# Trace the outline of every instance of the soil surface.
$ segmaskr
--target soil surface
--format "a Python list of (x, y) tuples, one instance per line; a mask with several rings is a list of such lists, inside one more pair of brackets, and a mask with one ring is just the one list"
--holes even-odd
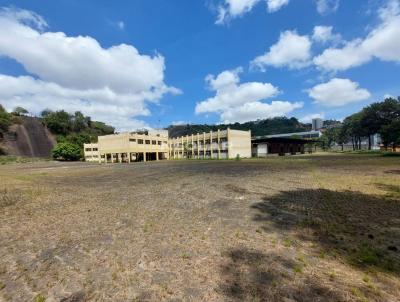
[(299, 156), (237, 161), (197, 160), (98, 165), (99, 164), (43, 162), (2, 165), (0, 169), (0, 301), (255, 301), (400, 301), (400, 160), (396, 158), (363, 155), (319, 154)]

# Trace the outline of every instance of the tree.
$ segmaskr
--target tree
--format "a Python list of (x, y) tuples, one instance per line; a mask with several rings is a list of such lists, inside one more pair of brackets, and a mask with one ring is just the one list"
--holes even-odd
[(11, 116), (4, 108), (0, 103), (0, 132), (6, 132), (11, 124)]
[(28, 110), (22, 107), (19, 106), (17, 107), (13, 110), (12, 114), (19, 116), (21, 116), (25, 115), (29, 113)]
[(65, 135), (69, 133), (70, 132), (72, 128), (72, 124), (71, 117), (66, 111), (62, 110), (61, 111), (51, 112), (46, 112), (46, 116), (43, 116), (43, 120), (46, 125), (50, 130), (52, 133), (57, 134)]
[(115, 130), (114, 127), (104, 124), (106, 123), (95, 121), (91, 121), (90, 124), (90, 126), (94, 134), (103, 135), (113, 134)]
[(353, 150), (360, 150), (361, 148), (361, 139), (368, 136), (368, 133), (365, 128), (364, 129), (361, 123), (361, 121), (363, 116), (363, 112), (359, 112), (345, 118), (344, 123), (343, 121), (343, 126), (345, 133), (342, 133), (343, 136), (348, 136), (352, 141), (353, 146)]
[(81, 149), (78, 145), (66, 142), (64, 143), (60, 143), (55, 146), (52, 150), (52, 155), (54, 159), (61, 160), (73, 161), (78, 160), (81, 158)]
[(396, 146), (400, 145), (400, 118), (398, 118), (393, 120), (390, 124), (382, 126), (379, 131), (381, 136), (382, 140), (384, 143), (386, 150), (388, 145), (392, 145), (393, 151), (396, 147)]
[(88, 128), (89, 126), (89, 122), (90, 118), (84, 116), (80, 111), (76, 111), (73, 117), (72, 118), (72, 130), (75, 132), (80, 132)]
[(398, 128), (398, 124), (400, 119), (400, 99), (388, 98), (383, 102), (379, 104), (376, 114), (376, 118), (379, 122), (380, 129), (377, 131), (381, 136), (383, 144), (385, 146), (385, 150), (390, 144), (393, 144), (393, 148), (398, 143), (400, 132)]

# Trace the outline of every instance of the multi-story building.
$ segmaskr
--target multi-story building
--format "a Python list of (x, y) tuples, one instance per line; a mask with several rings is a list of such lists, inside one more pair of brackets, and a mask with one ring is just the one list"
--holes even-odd
[(186, 158), (209, 159), (230, 159), (238, 156), (244, 158), (251, 157), (251, 131), (245, 131), (228, 129), (223, 130), (212, 131), (208, 133), (200, 133), (174, 138), (169, 140), (169, 146), (170, 158)]
[(98, 137), (98, 143), (93, 144), (84, 144), (84, 153), (86, 161), (95, 161), (102, 163), (126, 162), (168, 159), (169, 155), (168, 142), (168, 131), (150, 131), (143, 133), (138, 132), (130, 133), (124, 133), (107, 135)]
[(312, 121), (312, 130), (317, 131), (315, 130), (319, 130), (323, 128), (324, 124), (323, 120), (320, 118), (313, 118)]
[(84, 144), (84, 150), (85, 160), (95, 162), (103, 163), (126, 162), (138, 161), (159, 160), (173, 158), (210, 158), (220, 159), (240, 157), (251, 157), (251, 135), (250, 131), (246, 131), (232, 130), (228, 128), (227, 130), (204, 133), (169, 139), (167, 130), (158, 130), (142, 132), (125, 133), (108, 135), (98, 137), (98, 143)]

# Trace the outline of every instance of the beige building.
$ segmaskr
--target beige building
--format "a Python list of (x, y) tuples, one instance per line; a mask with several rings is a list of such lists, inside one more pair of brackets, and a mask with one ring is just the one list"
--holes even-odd
[(169, 154), (170, 158), (186, 158), (209, 159), (229, 159), (237, 157), (247, 158), (251, 157), (251, 131), (245, 131), (233, 130), (229, 129), (205, 133), (199, 133), (181, 137), (175, 138), (169, 140)]
[(251, 157), (251, 135), (250, 131), (246, 131), (232, 130), (228, 128), (227, 130), (204, 133), (169, 139), (167, 130), (152, 130), (145, 133), (125, 133), (102, 136), (98, 136), (98, 143), (84, 144), (84, 153), (86, 161), (104, 163), (127, 162), (139, 161), (160, 160), (174, 158), (221, 159), (234, 158), (238, 156), (244, 158)]

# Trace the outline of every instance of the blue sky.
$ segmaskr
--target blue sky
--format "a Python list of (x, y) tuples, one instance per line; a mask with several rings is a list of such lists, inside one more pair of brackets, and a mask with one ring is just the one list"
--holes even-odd
[(72, 1), (0, 1), (0, 101), (8, 110), (20, 104), (35, 114), (46, 108), (73, 111), (80, 110), (96, 119), (115, 125), (121, 131), (145, 126), (158, 127), (176, 123), (212, 123), (244, 121), (283, 115), (296, 117), (306, 122), (313, 116), (340, 119), (387, 95), (400, 96), (399, 76), (400, 66), (400, 0), (200, 0)]

